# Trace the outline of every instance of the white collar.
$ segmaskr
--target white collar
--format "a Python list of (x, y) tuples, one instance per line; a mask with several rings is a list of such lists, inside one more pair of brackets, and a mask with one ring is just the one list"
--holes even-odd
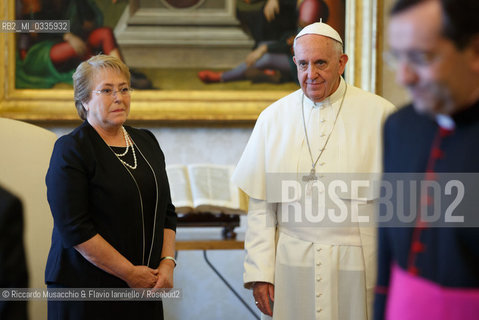
[(337, 102), (340, 102), (344, 93), (346, 89), (346, 84), (343, 78), (341, 76), (340, 78), (340, 83), (338, 87), (335, 92), (334, 92), (329, 96), (323, 100), (319, 102), (314, 102), (307, 97), (308, 96), (304, 95), (305, 105), (310, 107), (311, 108), (318, 108), (322, 109), (326, 107), (330, 106)]
[(455, 126), (455, 122), (454, 122), (453, 118), (448, 115), (441, 114), (437, 114), (439, 115), (436, 115), (436, 121), (441, 128), (448, 130), (454, 130)]

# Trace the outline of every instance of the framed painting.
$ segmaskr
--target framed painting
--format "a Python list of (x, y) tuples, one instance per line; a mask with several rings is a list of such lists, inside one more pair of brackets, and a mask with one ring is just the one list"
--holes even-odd
[[(194, 121), (233, 122), (253, 122), (265, 107), (299, 87), (295, 83), (283, 84), (224, 85), (218, 84), (206, 85), (196, 78), (188, 86), (181, 79), (175, 84), (167, 74), (159, 82), (148, 89), (133, 91), (130, 120), (139, 121), (196, 122)], [(49, 121), (67, 121), (78, 120), (73, 100), (73, 91), (71, 86), (55, 85), (50, 88), (18, 87), (19, 74), (17, 68), (19, 33), (1, 32), (0, 37), (0, 106), (0, 117), (36, 122)], [(381, 43), (382, 31), (381, 20), (382, 0), (343, 0), (345, 11), (344, 37), (349, 60), (345, 74), (347, 82), (373, 92), (377, 89), (378, 77), (381, 73), (377, 52), (382, 52)], [(150, 4), (162, 3), (167, 7), (173, 7), (183, 14), (184, 10), (197, 10), (206, 0), (162, 0), (158, 1), (146, 0), (117, 0), (112, 2), (123, 2), (122, 14), (114, 19), (114, 32), (118, 39), (118, 45), (124, 52), (126, 63), (148, 76), (152, 65), (156, 60), (149, 61), (144, 47), (134, 42), (148, 34), (157, 37), (159, 33), (144, 28), (151, 28), (151, 19), (159, 20), (151, 14), (162, 15), (162, 8), (146, 8)], [(197, 51), (188, 61), (181, 52), (172, 50), (167, 56), (176, 58), (171, 61), (178, 60), (182, 66), (199, 61), (208, 67), (227, 68), (232, 62), (215, 59), (208, 61), (210, 54), (205, 51)], [(7, 0), (0, 2), (0, 18), (2, 22), (15, 20), (18, 15), (15, 5), (22, 1)], [(199, 14), (195, 14), (182, 23), (190, 23), (196, 27), (204, 21), (211, 25), (211, 9)], [(237, 9), (225, 4), (225, 13), (215, 15), (221, 26), (228, 25), (227, 17), (235, 14)], [(128, 31), (126, 20), (139, 26), (140, 33), (128, 40)], [(180, 21), (186, 17), (170, 15), (162, 18), (161, 21)], [(131, 55), (131, 48), (140, 49), (139, 53), (136, 57)], [(235, 0), (221, 0), (225, 3), (235, 4)], [(181, 33), (176, 33), (173, 38), (181, 38)], [(172, 31), (163, 33), (171, 38)], [(178, 68), (176, 74), (181, 74), (181, 68)], [(231, 56), (220, 52), (220, 56)], [(209, 38), (218, 39), (218, 35)], [(163, 42), (157, 39), (164, 48)], [(324, 0), (332, 2), (337, 0)]]

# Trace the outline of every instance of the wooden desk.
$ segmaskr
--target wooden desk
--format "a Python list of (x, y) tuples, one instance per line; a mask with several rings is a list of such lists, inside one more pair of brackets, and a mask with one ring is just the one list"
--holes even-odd
[[(196, 213), (186, 214), (178, 213), (177, 227), (223, 227), (222, 236), (222, 240), (232, 240), (236, 239), (236, 234), (234, 231), (235, 228), (240, 226), (240, 216), (236, 214), (227, 214), (221, 213), (217, 214), (209, 213)], [(184, 249), (187, 250), (196, 250), (194, 249)]]
[(176, 250), (180, 251), (183, 250), (244, 250), (244, 242), (236, 240), (180, 240), (176, 242)]

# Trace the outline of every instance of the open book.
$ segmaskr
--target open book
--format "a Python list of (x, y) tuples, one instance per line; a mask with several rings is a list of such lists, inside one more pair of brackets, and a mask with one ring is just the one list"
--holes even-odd
[(166, 168), (170, 186), (172, 201), (175, 206), (178, 213), (202, 212), (246, 214), (248, 201), (247, 196), (241, 190), (231, 183), (230, 179), (234, 168), (233, 166), (206, 164), (192, 164), (190, 165), (171, 165)]

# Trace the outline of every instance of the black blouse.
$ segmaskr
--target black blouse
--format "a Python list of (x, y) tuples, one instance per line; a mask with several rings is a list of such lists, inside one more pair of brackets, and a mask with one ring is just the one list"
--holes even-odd
[[(144, 228), (145, 240), (143, 263), (141, 264), (147, 264), (151, 247), (154, 223), (156, 194), (157, 190), (156, 184), (153, 173), (150, 167), (150, 165), (138, 150), (138, 147), (135, 146), (135, 153), (137, 161), (137, 165), (136, 169), (132, 169), (127, 166), (123, 166), (131, 175), (133, 183), (137, 184), (142, 207), (142, 217), (144, 220)], [(131, 147), (128, 151), (121, 159), (129, 164), (133, 166), (134, 162), (134, 157)], [(111, 148), (114, 153), (119, 154), (123, 154), (127, 147), (116, 147), (112, 146)]]

